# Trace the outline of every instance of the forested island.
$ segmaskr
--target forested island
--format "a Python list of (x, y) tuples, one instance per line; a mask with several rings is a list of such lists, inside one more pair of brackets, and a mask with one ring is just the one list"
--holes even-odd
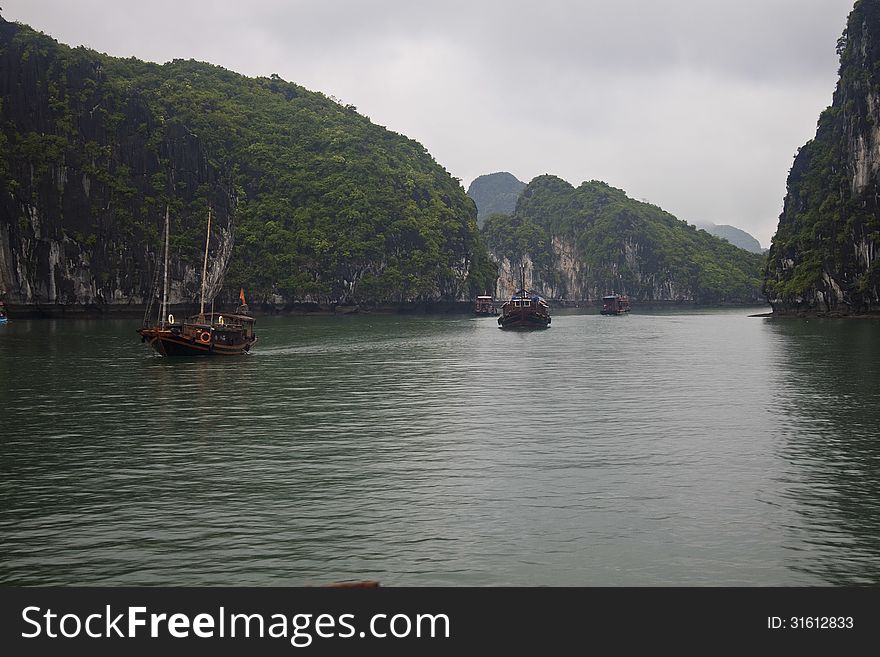
[(207, 208), (213, 207), (216, 227), (211, 241), (212, 280), (224, 279), (219, 299), (235, 299), (243, 286), (252, 301), (281, 305), (295, 301), (393, 303), (456, 300), (494, 285), (495, 271), (476, 228), (476, 209), (459, 184), (417, 142), (376, 125), (349, 106), (274, 76), (252, 79), (209, 64), (178, 59), (163, 65), (110, 57), (84, 48), (69, 48), (25, 26), (0, 21), (0, 213), (0, 284), (11, 304), (142, 304), (152, 294), (165, 206), (170, 205), (172, 218), (172, 302), (197, 299)]
[(831, 105), (820, 116), (815, 138), (799, 149), (789, 174), (783, 212), (771, 246), (765, 271), (764, 290), (776, 313), (783, 314), (804, 313), (845, 314), (880, 311), (880, 175), (880, 23), (880, 2), (859, 0), (849, 17), (847, 26), (837, 45), (840, 62), (840, 77)]
[(243, 287), (255, 310), (328, 309), (343, 305), (390, 308), (462, 302), (486, 292), (504, 296), (519, 277), (519, 265), (527, 264), (529, 283), (553, 300), (595, 301), (610, 290), (629, 294), (636, 300), (693, 303), (750, 303), (757, 300), (759, 259), (598, 181), (576, 187), (551, 176), (541, 176), (525, 186), (511, 175), (494, 174), (510, 214), (489, 216), (481, 233), (477, 226), (477, 207), (458, 182), (418, 142), (373, 123), (355, 107), (274, 76), (250, 78), (207, 63), (179, 59), (163, 64), (111, 57), (83, 47), (71, 48), (26, 26), (0, 19), (0, 295), (14, 308), (88, 308), (98, 310), (143, 307), (156, 295), (165, 208), (171, 213), (171, 304), (193, 303), (199, 298), (206, 218), (210, 207), (214, 217), (209, 247), (208, 295), (221, 303), (234, 303)]
[(630, 199), (625, 192), (598, 181), (585, 182), (576, 188), (557, 176), (545, 175), (533, 179), (523, 191), (512, 215), (496, 214), (489, 217), (483, 229), (489, 249), (501, 264), (503, 282), (525, 265), (530, 285), (553, 299), (594, 300), (609, 292), (623, 293), (640, 302), (672, 301), (704, 304), (761, 302), (759, 271), (763, 257), (746, 251), (676, 218), (655, 205)]

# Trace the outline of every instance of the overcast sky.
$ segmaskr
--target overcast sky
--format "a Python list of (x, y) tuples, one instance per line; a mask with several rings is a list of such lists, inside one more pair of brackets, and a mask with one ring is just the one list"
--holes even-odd
[(162, 62), (181, 57), (208, 61), (250, 76), (278, 76), (353, 104), (374, 122), (419, 141), (466, 188), (477, 175), (506, 170), (525, 182), (542, 173), (553, 173), (575, 184), (596, 178), (623, 189), (632, 197), (649, 201), (687, 221), (738, 225), (768, 246), (782, 208), (786, 177), (797, 148), (814, 136), (818, 115), (830, 102), (837, 79), (836, 44), (854, 0), (360, 0), (146, 0), (0, 0), (5, 20), (21, 21), (70, 45), (83, 45), (109, 54)]

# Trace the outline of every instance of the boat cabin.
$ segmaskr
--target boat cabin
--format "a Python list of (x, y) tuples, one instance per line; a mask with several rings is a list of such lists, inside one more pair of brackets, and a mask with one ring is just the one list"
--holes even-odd
[(625, 295), (612, 294), (603, 296), (603, 304), (601, 314), (606, 315), (617, 315), (630, 311), (629, 298)]
[(493, 297), (488, 295), (481, 295), (476, 297), (474, 308), (475, 315), (496, 315), (499, 314), (495, 305), (495, 301)]
[(224, 342), (223, 338), (228, 338), (230, 345), (233, 341), (233, 336), (239, 336), (247, 340), (253, 338), (255, 319), (251, 316), (235, 314), (226, 314), (213, 312), (190, 317), (183, 323), (182, 328), (185, 333), (199, 333), (203, 331), (210, 331), (215, 337), (215, 342)]

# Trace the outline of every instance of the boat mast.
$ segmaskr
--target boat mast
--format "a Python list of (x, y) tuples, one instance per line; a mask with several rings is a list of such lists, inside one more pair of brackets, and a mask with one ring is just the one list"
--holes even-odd
[(168, 205), (166, 205), (165, 225), (164, 266), (163, 293), (162, 302), (160, 312), (160, 327), (164, 329), (166, 322), (166, 317), (168, 286), (169, 251), (169, 224), (170, 222)]
[(205, 252), (203, 267), (201, 292), (200, 313), (200, 321), (204, 322), (204, 312), (206, 283), (206, 277), (210, 236), (211, 224), (211, 209), (209, 205), (208, 212), (208, 219), (206, 239)]

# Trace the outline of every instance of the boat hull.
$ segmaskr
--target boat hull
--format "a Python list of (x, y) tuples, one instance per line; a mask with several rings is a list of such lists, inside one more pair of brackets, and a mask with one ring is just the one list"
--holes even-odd
[(213, 341), (203, 342), (197, 339), (191, 338), (176, 334), (169, 330), (155, 329), (141, 329), (137, 331), (142, 337), (142, 341), (147, 343), (163, 356), (231, 356), (242, 355), (248, 352), (252, 345), (256, 342), (256, 338), (233, 344), (225, 344)]
[(522, 312), (514, 310), (498, 318), (499, 328), (504, 329), (529, 330), (536, 330), (549, 328), (551, 321), (550, 316), (542, 313), (528, 312)]

